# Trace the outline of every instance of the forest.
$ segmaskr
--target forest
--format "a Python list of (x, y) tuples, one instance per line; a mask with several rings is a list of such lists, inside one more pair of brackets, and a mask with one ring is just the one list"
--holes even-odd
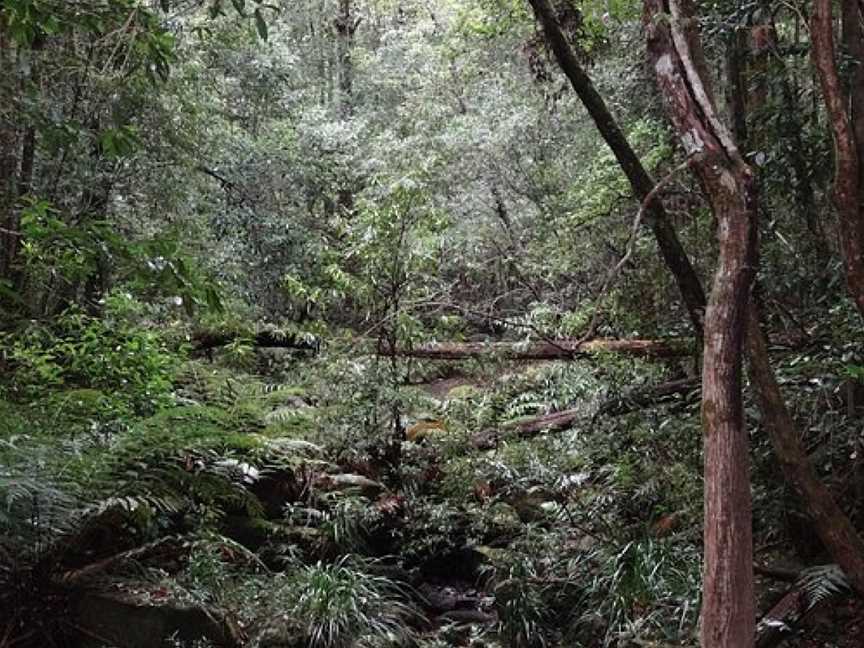
[(673, 648), (853, 648), (864, 643), (864, 3), (856, 0), (0, 0), (0, 648)]

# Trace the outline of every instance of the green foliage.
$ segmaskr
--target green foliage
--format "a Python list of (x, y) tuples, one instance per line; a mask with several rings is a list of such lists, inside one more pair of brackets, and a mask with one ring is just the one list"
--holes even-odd
[(0, 351), (4, 360), (14, 368), (6, 387), (13, 394), (36, 395), (48, 388), (67, 387), (111, 391), (113, 399), (139, 410), (147, 410), (166, 402), (172, 386), (172, 376), (178, 364), (178, 357), (170, 351), (158, 334), (87, 315), (74, 307), (66, 311), (48, 326), (34, 322), (19, 332), (0, 334)]
[(271, 632), (286, 635), (299, 631), (302, 642), (311, 648), (347, 648), (351, 646), (378, 648), (414, 645), (413, 632), (408, 624), (418, 617), (418, 612), (409, 602), (402, 587), (387, 578), (374, 575), (368, 571), (369, 565), (353, 562), (346, 556), (329, 565), (321, 563), (300, 567), (278, 579), (269, 595), (269, 603)]
[(505, 644), (517, 648), (532, 648), (546, 646), (551, 610), (547, 600), (544, 600), (544, 588), (542, 574), (537, 571), (537, 564), (529, 558), (524, 557), (512, 564), (504, 575), (504, 581), (497, 585), (495, 601), (499, 616), (498, 632)]

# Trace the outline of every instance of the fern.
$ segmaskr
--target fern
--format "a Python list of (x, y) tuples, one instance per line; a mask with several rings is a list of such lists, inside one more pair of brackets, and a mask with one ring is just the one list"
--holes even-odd
[(504, 419), (511, 419), (543, 413), (550, 409), (549, 403), (543, 399), (543, 394), (532, 391), (528, 391), (520, 394), (508, 403), (503, 413)]
[(800, 573), (797, 584), (803, 591), (807, 599), (807, 610), (814, 608), (821, 603), (839, 595), (845, 594), (850, 591), (850, 585), (845, 575), (839, 566), (835, 564), (827, 564), (807, 568)]

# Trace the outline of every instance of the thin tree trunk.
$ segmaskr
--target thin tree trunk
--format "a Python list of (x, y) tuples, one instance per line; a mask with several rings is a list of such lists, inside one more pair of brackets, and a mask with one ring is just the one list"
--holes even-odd
[(747, 50), (747, 34), (743, 29), (737, 28), (728, 36), (726, 48), (726, 61), (727, 91), (726, 100), (731, 118), (732, 130), (737, 142), (742, 143), (747, 141), (747, 109), (746, 105), (747, 89), (744, 70), (746, 66)]
[[(836, 65), (831, 0), (816, 0), (811, 20), (811, 55), (819, 80), (834, 139), (836, 168), (833, 189), (833, 199), (837, 211), (840, 230), (840, 245), (845, 264), (847, 287), (860, 313), (864, 318), (864, 221), (861, 217), (860, 205), (862, 188), (859, 149), (864, 142), (856, 143), (856, 133), (847, 110), (849, 103), (841, 84)], [(844, 0), (844, 11), (852, 22), (857, 21), (857, 8), (847, 6), (854, 0)], [(849, 25), (846, 36), (853, 41), (860, 40), (860, 28)], [(864, 92), (860, 89), (855, 89), (856, 96)], [(859, 114), (862, 106), (858, 104)]]
[[(344, 120), (350, 119), (354, 112), (354, 95), (353, 82), (354, 72), (352, 59), (354, 35), (360, 21), (352, 12), (352, 0), (339, 0), (338, 12), (334, 22), (334, 26), (336, 33), (336, 56), (338, 91), (338, 113), (340, 118)], [(346, 177), (342, 179), (343, 185), (337, 188), (336, 203), (343, 215), (349, 215), (354, 212), (355, 200), (354, 191), (350, 185), (351, 179)]]
[(352, 54), (354, 34), (359, 22), (352, 14), (352, 0), (339, 0), (338, 14), (334, 21), (334, 25), (336, 32), (339, 98), (338, 99), (340, 116), (345, 119), (351, 116), (353, 112), (353, 67)]
[(0, 229), (0, 280), (9, 279), (18, 242), (17, 219), (15, 209), (17, 194), (16, 182), (18, 175), (18, 131), (15, 119), (16, 88), (14, 83), (15, 55), (14, 47), (0, 16), (0, 93), (0, 103), (3, 107), (0, 116)]
[[(548, 0), (529, 0), (537, 19), (541, 24), (546, 40), (577, 95), (588, 111), (602, 137), (612, 151), (629, 181), (635, 195), (641, 201), (645, 201), (656, 184), (644, 167), (589, 77), (580, 64), (557, 22)], [(652, 230), (664, 262), (674, 277), (696, 334), (701, 336), (706, 300), (701, 283), (659, 199), (655, 197), (646, 210), (646, 220)]]
[(649, 56), (670, 117), (705, 188), (718, 224), (720, 254), (705, 319), (702, 385), (705, 503), (703, 606), (701, 620), (701, 639), (703, 648), (748, 648), (753, 646), (755, 613), (752, 560), (752, 521), (749, 472), (749, 439), (743, 417), (741, 365), (748, 306), (756, 261), (757, 239), (756, 188), (753, 173), (743, 160), (730, 134), (719, 120), (710, 89), (705, 85), (704, 63), (692, 4), (688, 1), (644, 0), (644, 22), (647, 33)]
[(859, 209), (862, 202), (862, 192), (864, 192), (864, 165), (860, 164), (864, 156), (864, 33), (861, 22), (861, 10), (858, 0), (843, 0), (841, 4), (842, 30), (842, 37), (844, 53), (852, 59), (849, 86), (850, 99), (849, 106), (856, 149), (859, 161)]

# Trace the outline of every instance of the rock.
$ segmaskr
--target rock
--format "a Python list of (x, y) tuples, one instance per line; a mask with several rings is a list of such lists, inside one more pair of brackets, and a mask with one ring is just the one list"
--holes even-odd
[(250, 491), (256, 496), (263, 506), (266, 516), (270, 519), (281, 519), (286, 505), (298, 501), (302, 494), (303, 486), (299, 481), (293, 471), (287, 468), (280, 469), (263, 473), (257, 481), (250, 486)]
[(479, 450), (491, 450), (498, 447), (500, 435), (496, 429), (492, 428), (487, 428), (471, 435), (470, 440), (472, 446)]
[[(89, 593), (82, 596), (75, 607), (76, 625), (82, 630), (82, 646), (116, 645), (125, 648), (162, 648), (167, 640), (173, 637), (185, 643), (206, 639), (218, 646), (232, 648), (244, 645), (245, 641), (240, 630), (227, 620), (221, 618), (213, 611), (201, 607), (167, 603), (160, 604), (142, 603), (120, 593)], [(98, 637), (100, 641), (94, 641), (92, 637)]]
[(274, 524), (261, 518), (254, 518), (241, 515), (227, 515), (223, 518), (221, 530), (222, 534), (249, 549), (255, 552), (273, 536)]
[(295, 395), (290, 395), (285, 398), (283, 402), (284, 406), (295, 409), (302, 409), (309, 408), (310, 404), (305, 401), (302, 397)]
[(385, 486), (379, 482), (360, 475), (352, 474), (322, 474), (314, 481), (314, 487), (325, 492), (358, 492), (362, 495), (369, 498), (376, 498), (387, 489)]

